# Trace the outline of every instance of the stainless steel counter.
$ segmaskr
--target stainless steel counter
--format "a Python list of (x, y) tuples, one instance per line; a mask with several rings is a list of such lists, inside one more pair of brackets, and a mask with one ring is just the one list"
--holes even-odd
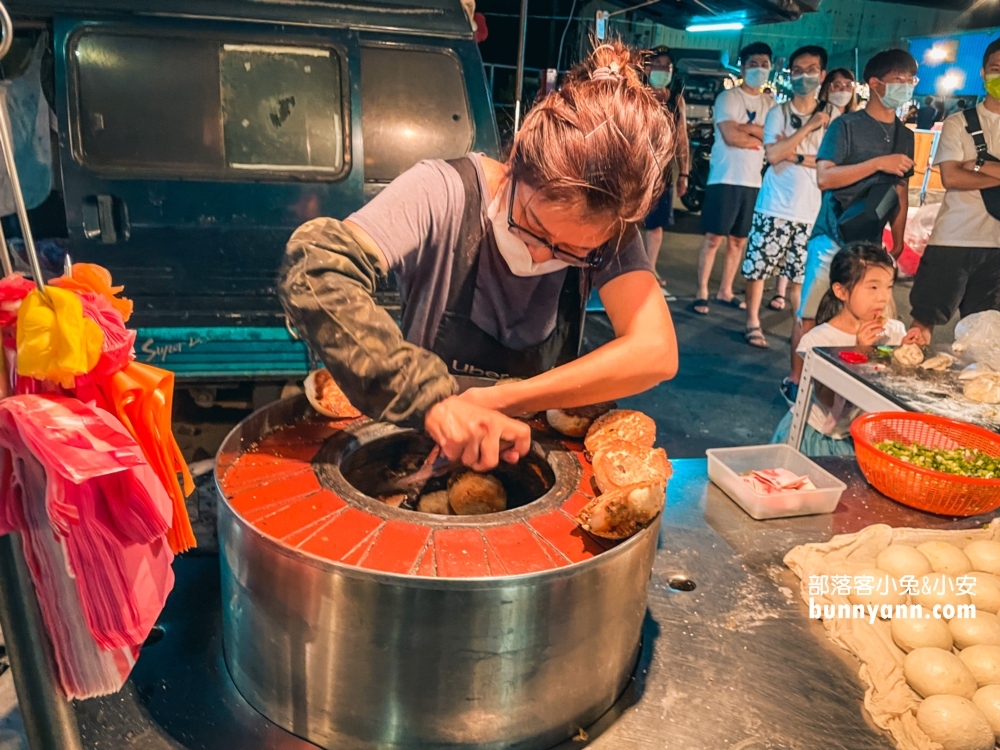
[[(848, 483), (848, 489), (833, 515), (755, 522), (707, 480), (705, 460), (675, 460), (652, 579), (640, 661), (632, 684), (612, 711), (586, 731), (589, 740), (563, 743), (558, 750), (573, 748), (682, 750), (835, 749), (891, 748), (890, 740), (865, 721), (855, 659), (827, 642), (821, 623), (810, 621), (797, 593), (798, 581), (780, 562), (794, 545), (855, 531), (873, 523), (940, 528), (970, 528), (988, 518), (953, 519), (926, 515), (891, 502), (869, 488), (851, 459), (822, 459), (823, 465)], [(243, 700), (230, 681), (221, 654), (218, 560), (211, 556), (185, 557), (176, 561), (177, 586), (162, 617), (163, 639), (145, 649), (128, 685), (119, 695), (80, 703), (78, 715), (85, 747), (104, 750), (184, 748), (188, 750), (307, 750), (314, 746), (290, 735), (261, 717)]]

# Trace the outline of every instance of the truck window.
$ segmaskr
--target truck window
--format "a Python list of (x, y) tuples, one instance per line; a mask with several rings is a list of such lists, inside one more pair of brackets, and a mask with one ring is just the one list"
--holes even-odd
[(474, 134), (460, 61), (449, 52), (373, 46), (361, 48), (361, 93), (365, 172), (365, 181), (388, 182), (422, 159), (447, 159), (461, 156), (472, 146)]
[(344, 144), (340, 58), (331, 50), (293, 47), (227, 44), (205, 39), (170, 38), (94, 31), (75, 38), (72, 55), (75, 84), (76, 155), (84, 165), (99, 172), (124, 170), (165, 177), (233, 178), (251, 171), (258, 177), (287, 175), (328, 180), (344, 171)]

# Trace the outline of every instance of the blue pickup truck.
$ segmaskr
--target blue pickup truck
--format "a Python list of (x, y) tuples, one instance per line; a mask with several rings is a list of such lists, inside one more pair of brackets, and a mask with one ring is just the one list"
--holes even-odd
[(250, 382), (271, 387), (302, 376), (310, 366), (308, 350), (288, 332), (273, 286), (286, 239), (297, 225), (318, 215), (345, 217), (421, 158), (451, 158), (474, 149), (497, 155), (498, 136), (481, 57), (459, 0), (153, 0), (13, 0), (8, 3), (21, 45), (46, 44), (42, 84), (55, 116), (52, 195), (34, 213), (37, 232), (74, 259), (105, 265), (134, 301), (137, 359), (175, 371), (180, 386), (197, 390), (206, 406), (217, 388)]

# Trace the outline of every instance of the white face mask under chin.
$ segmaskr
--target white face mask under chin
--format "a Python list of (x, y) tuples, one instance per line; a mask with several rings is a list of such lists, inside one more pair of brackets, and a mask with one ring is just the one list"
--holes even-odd
[(503, 189), (499, 190), (488, 209), (488, 217), (492, 225), (492, 230), (499, 251), (511, 272), (518, 277), (540, 276), (558, 271), (568, 267), (567, 263), (553, 258), (553, 259), (540, 263), (534, 261), (525, 243), (510, 232), (507, 223), (506, 210), (508, 197), (509, 182)]

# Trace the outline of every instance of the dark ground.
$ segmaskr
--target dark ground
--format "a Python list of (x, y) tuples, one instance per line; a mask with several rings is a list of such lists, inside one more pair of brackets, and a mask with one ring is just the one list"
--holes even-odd
[[(697, 256), (701, 241), (697, 216), (678, 208), (677, 223), (672, 232), (665, 233), (658, 266), (679, 300), (670, 304), (680, 348), (680, 370), (676, 379), (622, 402), (623, 406), (639, 409), (654, 417), (658, 425), (658, 442), (672, 458), (702, 457), (706, 448), (767, 443), (788, 407), (779, 392), (779, 383), (788, 374), (792, 312), (762, 311), (762, 325), (771, 347), (765, 351), (745, 345), (742, 335), (746, 313), (714, 303), (708, 316), (700, 316), (688, 310), (695, 293)], [(250, 411), (216, 407), (206, 410), (195, 406), (184, 392), (178, 392), (175, 407), (175, 431), (189, 461), (212, 457), (226, 432)], [(585, 347), (596, 347), (614, 336), (606, 315), (590, 314), (585, 334)], [(908, 323), (910, 282), (899, 282), (895, 294), (900, 318)], [(720, 252), (712, 282), (712, 295), (716, 291), (721, 265)], [(952, 326), (940, 329), (937, 338), (950, 340)], [(736, 291), (742, 290), (742, 278), (737, 278)], [(770, 300), (772, 281), (764, 299)]]

